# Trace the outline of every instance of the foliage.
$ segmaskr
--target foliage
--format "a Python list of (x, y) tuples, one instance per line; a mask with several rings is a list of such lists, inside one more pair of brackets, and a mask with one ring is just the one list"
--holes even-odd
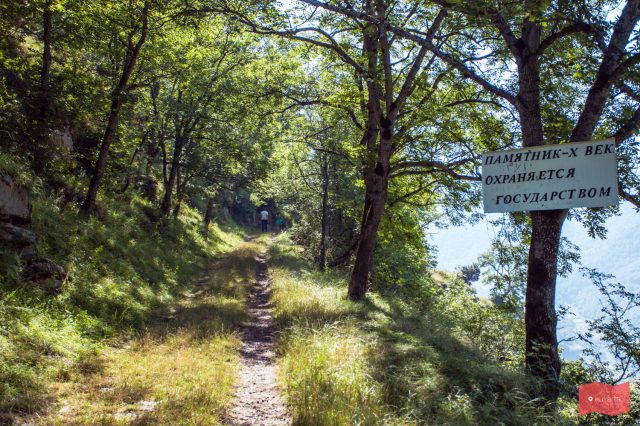
[[(580, 268), (584, 275), (589, 277), (602, 295), (604, 300), (601, 310), (602, 315), (587, 322), (589, 328), (587, 332), (580, 334), (580, 339), (589, 345), (585, 352), (586, 357), (589, 361), (589, 370), (597, 377), (598, 381), (613, 384), (636, 377), (640, 371), (640, 328), (634, 324), (640, 314), (640, 294), (630, 292), (621, 283), (613, 283), (609, 281), (614, 276), (604, 274), (593, 269)], [(603, 345), (607, 348), (606, 353), (601, 349)]]
[[(511, 213), (504, 215), (499, 219), (490, 222), (493, 228), (497, 230), (491, 244), (490, 250), (479, 257), (478, 264), (483, 270), (482, 278), (485, 283), (491, 286), (491, 297), (493, 302), (513, 312), (521, 312), (524, 303), (527, 274), (528, 248), (530, 237), (529, 218), (521, 213)], [(558, 258), (558, 276), (565, 277), (573, 271), (573, 266), (580, 263), (579, 248), (563, 237), (560, 242)]]
[(471, 264), (460, 267), (460, 271), (461, 277), (465, 283), (470, 284), (477, 282), (480, 278), (481, 271), (479, 266), (476, 262)]
[(86, 221), (78, 220), (73, 206), (61, 207), (52, 198), (42, 197), (34, 200), (33, 227), (40, 237), (40, 252), (66, 267), (71, 276), (62, 294), (54, 297), (43, 294), (21, 280), (20, 263), (12, 253), (2, 249), (2, 257), (13, 260), (2, 264), (0, 274), (0, 313), (3, 319), (0, 329), (0, 381), (0, 412), (34, 412), (50, 399), (49, 382), (57, 378), (63, 378), (93, 363), (105, 340), (140, 330), (147, 322), (151, 313), (172, 302), (206, 266), (212, 254), (225, 250), (238, 241), (239, 230), (231, 228), (224, 230), (213, 224), (209, 240), (203, 237), (197, 212), (188, 207), (176, 222), (154, 224), (147, 215), (153, 209), (148, 202), (136, 198), (126, 204), (114, 201), (108, 214), (100, 218), (91, 218)]
[(576, 418), (575, 399), (571, 410), (554, 415), (547, 413), (528, 397), (529, 379), (521, 373), (522, 351), (508, 352), (521, 344), (522, 323), (514, 328), (514, 320), (485, 302), (475, 299), (464, 282), (449, 277), (426, 284), (431, 297), (414, 306), (397, 296), (372, 295), (366, 304), (346, 301), (342, 295), (346, 276), (332, 272), (319, 273), (300, 257), (300, 251), (283, 236), (270, 248), (270, 262), (274, 286), (275, 320), (283, 332), (278, 348), (283, 355), (281, 377), (292, 405), (294, 421), (300, 424), (338, 424), (363, 422), (367, 424), (568, 424)]

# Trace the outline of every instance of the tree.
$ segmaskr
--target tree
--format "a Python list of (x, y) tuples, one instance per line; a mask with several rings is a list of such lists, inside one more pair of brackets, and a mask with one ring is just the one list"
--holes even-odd
[(93, 213), (98, 192), (104, 172), (111, 145), (116, 135), (121, 107), (129, 89), (129, 81), (133, 73), (142, 48), (148, 38), (150, 6), (149, 1), (145, 1), (141, 6), (136, 4), (133, 9), (125, 12), (129, 20), (126, 27), (126, 39), (118, 38), (124, 47), (124, 55), (120, 66), (121, 70), (117, 82), (111, 91), (111, 103), (106, 127), (102, 139), (98, 157), (88, 189), (80, 210), (86, 213)]
[[(599, 380), (612, 384), (635, 377), (640, 371), (640, 327), (633, 324), (633, 320), (640, 312), (640, 294), (631, 292), (622, 284), (609, 282), (614, 276), (604, 274), (593, 269), (580, 268), (584, 275), (590, 278), (601, 294), (605, 299), (601, 309), (603, 315), (591, 320), (587, 320), (589, 331), (579, 334), (580, 339), (589, 345), (584, 353), (591, 358), (590, 367), (597, 375)], [(606, 345), (613, 359), (613, 365), (598, 347), (598, 340)]]
[[(465, 173), (473, 162), (471, 158), (460, 158), (448, 163), (446, 156), (393, 163), (394, 156), (416, 151), (407, 148), (409, 130), (415, 126), (410, 123), (415, 111), (433, 101), (432, 95), (442, 79), (442, 73), (446, 74), (446, 70), (433, 70), (435, 57), (428, 55), (429, 48), (395, 36), (390, 31), (390, 23), (431, 22), (430, 26), (421, 28), (425, 38), (434, 40), (446, 14), (431, 8), (423, 8), (420, 2), (389, 2), (382, 0), (366, 0), (362, 2), (364, 12), (360, 13), (328, 3), (311, 0), (303, 0), (310, 8), (287, 14), (279, 22), (277, 11), (257, 12), (239, 7), (222, 9), (230, 13), (256, 33), (281, 36), (304, 43), (330, 54), (339, 63), (340, 73), (349, 76), (351, 90), (350, 103), (337, 103), (324, 99), (303, 100), (301, 104), (320, 104), (342, 110), (360, 130), (361, 170), (365, 194), (355, 261), (349, 282), (348, 296), (355, 301), (364, 298), (369, 281), (377, 231), (385, 209), (390, 178), (407, 174), (435, 175), (448, 174), (459, 179), (480, 180)], [(405, 196), (409, 197), (431, 189), (428, 185), (423, 185)], [(418, 87), (424, 90), (412, 105), (408, 104)], [(428, 124), (418, 122), (422, 129), (428, 129)]]
[[(629, 43), (640, 14), (637, 2), (627, 1), (612, 25), (607, 25), (607, 18), (596, 3), (545, 5), (533, 1), (500, 7), (489, 1), (469, 7), (443, 1), (434, 2), (459, 16), (463, 25), (454, 33), (460, 38), (452, 37), (448, 43), (458, 48), (453, 52), (436, 43), (420, 29), (396, 25), (365, 9), (360, 10), (314, 1), (316, 5), (384, 27), (389, 32), (427, 47), (441, 60), (455, 69), (465, 78), (474, 82), (489, 95), (506, 102), (517, 114), (516, 121), (520, 131), (520, 142), (523, 147), (539, 146), (552, 141), (576, 142), (591, 139), (612, 100), (618, 101), (625, 111), (625, 118), (600, 125), (600, 132), (612, 134), (619, 146), (635, 133), (640, 115), (635, 88), (629, 86), (640, 59), (634, 45)], [(553, 399), (558, 395), (557, 381), (560, 373), (560, 361), (557, 349), (556, 318), (554, 304), (558, 254), (562, 225), (568, 214), (567, 210), (530, 212), (531, 238), (528, 258), (526, 300), (526, 363), (531, 373), (542, 378), (546, 384), (543, 393)], [(551, 112), (552, 104), (544, 102), (546, 93), (555, 93), (558, 99), (584, 98), (579, 112), (571, 111)], [(555, 67), (566, 67), (574, 72), (564, 73), (565, 85), (554, 83), (551, 78), (558, 77), (548, 63), (558, 58), (565, 59), (564, 63), (554, 62)], [(621, 195), (626, 198), (636, 200), (626, 189), (621, 181)]]
[(474, 263), (460, 267), (460, 274), (463, 281), (468, 284), (472, 284), (473, 282), (477, 282), (480, 278), (481, 271), (479, 264), (475, 263)]
[[(608, 36), (600, 22), (588, 22), (598, 14), (593, 5), (585, 4), (588, 8), (585, 15), (580, 8), (560, 10), (545, 9), (533, 2), (526, 2), (522, 10), (517, 9), (502, 11), (491, 8), (484, 10), (485, 22), (490, 21), (501, 37), (504, 47), (516, 64), (517, 89), (515, 94), (494, 84), (477, 70), (437, 48), (433, 49), (439, 57), (456, 67), (463, 75), (474, 80), (488, 91), (512, 104), (517, 109), (523, 147), (537, 146), (559, 138), (574, 142), (591, 139), (607, 105), (613, 97), (613, 87), (623, 84), (623, 79), (638, 60), (638, 53), (629, 50), (628, 42), (640, 15), (637, 2), (630, 1), (626, 3)], [(531, 239), (528, 259), (526, 297), (526, 340), (527, 366), (534, 375), (541, 377), (547, 382), (546, 395), (554, 399), (558, 393), (556, 384), (560, 371), (560, 359), (557, 351), (556, 320), (554, 304), (558, 254), (562, 225), (568, 214), (568, 210), (531, 212)], [(569, 132), (554, 132), (545, 116), (542, 93), (551, 86), (544, 78), (550, 73), (544, 63), (562, 55), (562, 49), (567, 47), (565, 38), (577, 35), (579, 42), (591, 47), (587, 51), (600, 59), (590, 71), (592, 78), (581, 81), (570, 81), (569, 86), (583, 86), (586, 95), (576, 120), (569, 127)], [(637, 125), (640, 110), (636, 109), (631, 118), (619, 126), (614, 136), (618, 145), (631, 135)], [(520, 23), (520, 36), (516, 36), (513, 22), (516, 18)], [(593, 50), (593, 42), (602, 50), (599, 55)], [(553, 24), (548, 32), (544, 30), (549, 19)], [(593, 38), (583, 37), (581, 33), (593, 34)]]
[[(542, 84), (545, 69), (541, 65), (547, 55), (552, 58), (562, 53), (554, 49), (563, 38), (582, 32), (593, 33), (602, 50), (600, 62), (590, 83), (586, 83), (587, 94), (576, 121), (567, 138), (569, 142), (590, 140), (612, 94), (612, 89), (637, 61), (638, 54), (626, 50), (631, 34), (640, 16), (639, 3), (627, 2), (613, 27), (608, 44), (604, 45), (605, 33), (597, 25), (586, 22), (579, 10), (545, 10), (535, 2), (525, 2), (523, 10), (511, 10), (506, 13), (495, 9), (485, 9), (485, 15), (495, 28), (516, 64), (517, 88), (516, 94), (495, 85), (472, 68), (437, 48), (433, 49), (439, 57), (455, 66), (464, 75), (474, 80), (488, 91), (512, 104), (517, 109), (523, 147), (539, 146), (558, 137), (548, 128), (545, 138), (545, 123), (542, 104), (542, 89), (549, 86)], [(558, 396), (557, 382), (560, 371), (560, 360), (557, 350), (555, 299), (558, 251), (560, 243), (562, 225), (568, 214), (568, 210), (531, 212), (531, 236), (528, 260), (525, 304), (526, 320), (526, 358), (529, 371), (548, 382), (544, 393), (552, 399)], [(615, 140), (619, 143), (629, 136), (637, 124), (639, 109), (632, 119), (618, 130)], [(550, 18), (553, 23), (552, 31), (543, 38), (544, 24)], [(520, 36), (515, 35), (513, 20), (520, 18)]]
[(49, 153), (47, 152), (49, 148), (45, 142), (48, 137), (48, 121), (50, 113), (51, 103), (50, 82), (51, 76), (52, 50), (52, 28), (53, 0), (48, 0), (44, 2), (42, 14), (43, 38), (43, 57), (40, 75), (39, 88), (39, 92), (36, 117), (37, 125), (37, 131), (33, 142), (34, 156), (34, 171), (41, 174), (45, 167)]

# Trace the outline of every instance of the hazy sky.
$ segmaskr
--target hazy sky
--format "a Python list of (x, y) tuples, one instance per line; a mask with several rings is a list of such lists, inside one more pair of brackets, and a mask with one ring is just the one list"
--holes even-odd
[[(563, 235), (581, 248), (581, 262), (583, 266), (597, 269), (604, 273), (616, 275), (615, 281), (622, 283), (630, 290), (640, 293), (640, 213), (636, 212), (628, 203), (622, 203), (621, 208), (622, 215), (611, 218), (605, 223), (609, 231), (606, 240), (593, 239), (588, 236), (586, 230), (578, 223), (567, 221), (563, 228)], [(485, 220), (475, 225), (443, 230), (430, 229), (428, 240), (438, 247), (438, 268), (446, 270), (455, 270), (458, 266), (470, 264), (477, 259), (478, 255), (488, 249), (495, 232)], [(584, 329), (586, 320), (599, 314), (600, 310), (599, 292), (589, 280), (576, 271), (568, 277), (558, 279), (556, 306), (564, 305), (569, 306), (576, 317), (569, 317), (559, 324), (559, 336), (564, 337), (574, 334), (576, 329)], [(580, 343), (573, 342), (563, 345), (566, 357), (574, 358), (580, 354)], [(490, 289), (481, 283), (475, 283), (475, 287), (479, 295), (484, 296), (488, 295)]]

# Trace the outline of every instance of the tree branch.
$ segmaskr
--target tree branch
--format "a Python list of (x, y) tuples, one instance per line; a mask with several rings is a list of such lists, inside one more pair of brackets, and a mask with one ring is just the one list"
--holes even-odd
[(496, 11), (492, 11), (491, 16), (492, 22), (499, 31), (503, 38), (507, 46), (515, 58), (518, 58), (521, 54), (521, 50), (519, 46), (519, 41), (514, 35), (508, 23), (503, 16), (503, 15)]
[(640, 105), (634, 112), (632, 116), (616, 133), (613, 137), (615, 141), (616, 146), (620, 146), (622, 142), (634, 135), (638, 128), (640, 124)]
[(591, 33), (595, 33), (595, 28), (591, 25), (585, 22), (575, 22), (551, 34), (543, 40), (541, 42), (538, 50), (538, 54), (541, 54), (554, 43), (559, 40), (569, 35), (582, 32), (587, 34)]
[(640, 199), (639, 195), (634, 195), (624, 190), (624, 189), (621, 183), (619, 183), (618, 186), (618, 190), (620, 197), (624, 199), (626, 201), (632, 204), (637, 208), (640, 209)]
[(394, 178), (407, 175), (420, 175), (429, 174), (435, 172), (444, 172), (455, 178), (460, 180), (477, 181), (481, 181), (481, 177), (477, 176), (463, 175), (454, 170), (453, 167), (464, 164), (472, 160), (470, 159), (465, 159), (446, 164), (438, 161), (427, 160), (415, 161), (407, 161), (394, 164), (391, 168), (391, 174), (390, 178)]
[(435, 54), (445, 62), (457, 69), (464, 77), (470, 78), (477, 83), (490, 92), (506, 100), (518, 108), (520, 101), (515, 96), (507, 91), (496, 86), (480, 76), (474, 71), (459, 61), (448, 54), (440, 50), (432, 41), (408, 31), (392, 25), (387, 22), (380, 22), (377, 18), (370, 16), (365, 13), (357, 11), (352, 8), (343, 8), (319, 1), (315, 0), (299, 0), (305, 3), (322, 8), (356, 19), (367, 21), (375, 24), (399, 36), (417, 43), (421, 45), (426, 45), (428, 49)]
[(400, 196), (388, 202), (388, 207), (391, 208), (395, 205), (399, 203), (404, 202), (408, 199), (426, 190), (430, 187), (434, 185), (437, 181), (433, 181), (426, 185), (421, 185), (416, 189)]

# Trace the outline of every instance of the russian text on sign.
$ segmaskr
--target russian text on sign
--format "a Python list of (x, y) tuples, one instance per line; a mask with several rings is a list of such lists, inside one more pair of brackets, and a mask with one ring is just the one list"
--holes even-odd
[(600, 207), (617, 204), (618, 200), (617, 181), (617, 171), (614, 139), (600, 141), (571, 143), (558, 145), (548, 145), (508, 151), (489, 152), (484, 155), (482, 161), (483, 204), (486, 213), (498, 212), (561, 209), (576, 207)]

